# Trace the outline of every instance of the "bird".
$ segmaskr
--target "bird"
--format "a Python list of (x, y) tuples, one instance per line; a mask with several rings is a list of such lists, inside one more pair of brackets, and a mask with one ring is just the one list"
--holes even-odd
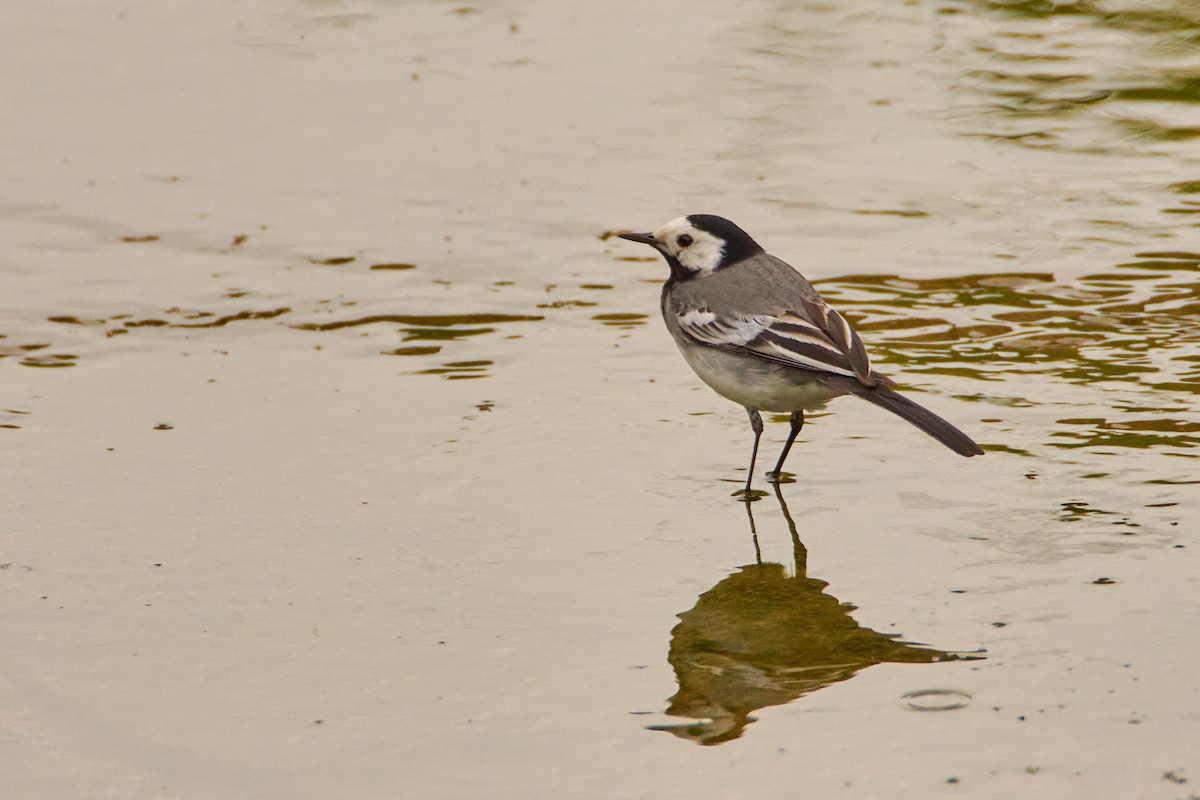
[(874, 370), (863, 342), (846, 319), (827, 304), (810, 282), (788, 263), (766, 252), (747, 232), (726, 218), (710, 214), (691, 214), (671, 220), (651, 233), (617, 233), (620, 238), (653, 247), (665, 260), (671, 272), (661, 292), (661, 311), (665, 324), (681, 353), (698, 377), (718, 394), (745, 407), (755, 436), (745, 488), (733, 493), (751, 500), (754, 468), (764, 427), (760, 412), (790, 413), (790, 431), (774, 468), (766, 476), (771, 483), (781, 480), (784, 464), (805, 419), (804, 414), (839, 396), (852, 394), (901, 417), (961, 456), (983, 455), (980, 445), (946, 420), (894, 390), (895, 382)]

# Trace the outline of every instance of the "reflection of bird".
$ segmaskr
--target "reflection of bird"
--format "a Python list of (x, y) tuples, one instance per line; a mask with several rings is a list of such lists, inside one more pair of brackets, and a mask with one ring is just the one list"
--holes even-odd
[(653, 233), (620, 234), (621, 238), (653, 246), (666, 259), (671, 271), (660, 302), (666, 325), (689, 365), (715, 392), (746, 407), (755, 436), (745, 493), (749, 495), (763, 425), (759, 411), (791, 412), (791, 430), (769, 480), (778, 480), (790, 448), (804, 423), (804, 412), (844, 394), (854, 394), (898, 415), (962, 456), (975, 456), (984, 452), (975, 442), (944, 419), (889, 388), (895, 382), (873, 371), (864, 345), (846, 320), (826, 303), (813, 286), (790, 265), (764, 251), (746, 232), (725, 218), (698, 213), (670, 221)]
[[(848, 679), (866, 667), (885, 662), (926, 663), (958, 659), (964, 656), (919, 647), (863, 627), (848, 615), (854, 608), (823, 592), (828, 583), (806, 576), (806, 552), (777, 485), (774, 489), (790, 529), (795, 553), (795, 576), (788, 576), (782, 564), (760, 562), (743, 567), (700, 596), (694, 608), (679, 615), (680, 623), (673, 629), (668, 658), (675, 671), (680, 690), (670, 699), (666, 714), (700, 720), (694, 723), (651, 726), (709, 746), (738, 738), (757, 708), (783, 704), (831, 684)], [(746, 505), (757, 550), (757, 540), (751, 506)]]

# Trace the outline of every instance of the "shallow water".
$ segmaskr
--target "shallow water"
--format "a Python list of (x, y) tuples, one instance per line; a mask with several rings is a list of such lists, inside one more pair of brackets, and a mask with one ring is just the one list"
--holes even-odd
[[(1200, 619), (1195, 565), (1200, 203), (1200, 10), (1192, 3), (911, 2), (832, 5), (348, 2), (313, 0), (199, 8), (60, 3), (14, 9), (0, 36), (0, 92), (8, 112), (0, 158), (0, 460), (0, 591), (6, 611), (0, 702), (9, 725), (0, 745), (8, 797), (650, 797), (905, 796), (1190, 797), (1199, 778), (1194, 631)], [(811, 417), (788, 463), (797, 479), (747, 509), (728, 495), (743, 482), (751, 437), (743, 412), (705, 389), (680, 360), (656, 313), (664, 265), (611, 234), (698, 211), (726, 214), (808, 275), (861, 332), (879, 369), (982, 442), (987, 457), (961, 461), (898, 420), (848, 398)], [(770, 426), (770, 456), (787, 429)]]

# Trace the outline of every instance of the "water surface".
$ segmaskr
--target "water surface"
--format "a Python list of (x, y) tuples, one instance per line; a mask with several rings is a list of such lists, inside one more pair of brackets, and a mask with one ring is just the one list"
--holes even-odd
[[(7, 613), (0, 698), (10, 730), (0, 743), (8, 797), (617, 797), (887, 796), (1185, 797), (1197, 778), (1193, 632), (1200, 620), (1195, 564), (1200, 174), (1200, 17), (1192, 3), (938, 2), (839, 4), (574, 4), (274, 0), (254, 7), (186, 8), (67, 2), (16, 9), (0, 35), (0, 93), (9, 112), (0, 150), (0, 460), (0, 590)], [(902, 422), (849, 398), (812, 417), (788, 462), (797, 479), (748, 510), (728, 496), (742, 482), (751, 438), (743, 415), (689, 373), (656, 316), (664, 265), (608, 233), (649, 228), (689, 211), (728, 215), (807, 275), (860, 330), (879, 368), (984, 444), (986, 458), (959, 460)]]

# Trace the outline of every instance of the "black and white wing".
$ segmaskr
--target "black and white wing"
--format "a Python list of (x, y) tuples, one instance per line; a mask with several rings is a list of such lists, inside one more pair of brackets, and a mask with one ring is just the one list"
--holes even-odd
[(696, 341), (726, 350), (750, 354), (798, 368), (853, 377), (866, 386), (874, 386), (878, 380), (872, 373), (869, 357), (857, 334), (840, 314), (824, 303), (803, 300), (798, 310), (777, 314), (721, 315), (707, 309), (691, 309), (677, 315), (677, 320), (682, 330)]

